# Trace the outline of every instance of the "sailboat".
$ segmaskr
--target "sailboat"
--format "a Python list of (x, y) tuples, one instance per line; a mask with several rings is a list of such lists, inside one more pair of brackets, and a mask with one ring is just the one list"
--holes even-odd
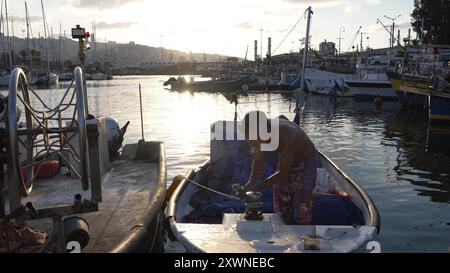
[[(51, 73), (50, 64), (50, 60), (47, 46), (44, 51), (44, 49), (43, 45), (41, 50), (45, 52), (45, 58), (47, 66), (45, 72), (41, 71), (37, 76), (37, 80), (36, 84), (41, 85), (46, 85), (51, 86), (58, 85), (59, 79), (59, 75), (52, 72)], [(44, 8), (43, 1), (41, 0), (42, 17), (43, 21), (44, 31), (44, 40), (48, 43), (50, 43), (51, 49), (54, 54), (54, 50), (50, 35), (46, 35), (49, 34), (47, 22)]]

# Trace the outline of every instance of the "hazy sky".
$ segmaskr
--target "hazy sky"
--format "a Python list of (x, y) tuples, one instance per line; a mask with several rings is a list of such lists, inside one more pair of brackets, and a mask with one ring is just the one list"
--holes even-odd
[[(71, 27), (80, 24), (89, 30), (93, 21), (97, 22), (97, 38), (122, 42), (135, 41), (136, 43), (159, 47), (163, 43), (164, 47), (186, 51), (198, 52), (217, 53), (243, 57), (249, 44), (249, 56), (253, 56), (253, 40), (260, 40), (260, 29), (263, 29), (263, 53), (267, 51), (267, 37), (272, 37), (274, 49), (302, 15), (309, 4), (314, 10), (312, 25), (312, 46), (317, 47), (320, 42), (326, 39), (337, 43), (340, 27), (344, 28), (342, 46), (343, 51), (347, 50), (359, 26), (363, 26), (363, 32), (367, 32), (370, 39), (364, 39), (364, 47), (369, 42), (371, 47), (388, 47), (389, 34), (376, 23), (378, 17), (386, 24), (391, 23), (384, 15), (395, 17), (400, 14), (402, 15), (397, 21), (405, 37), (410, 24), (410, 15), (413, 9), (413, 0), (265, 0), (150, 0), (43, 0), (49, 26), (53, 26), (53, 34), (58, 35), (60, 22), (69, 35)], [(14, 18), (14, 36), (24, 37), (25, 24), (23, 19), (25, 15), (24, 1), (16, 0), (7, 0), (9, 17)], [(305, 35), (306, 19), (302, 21), (276, 53), (290, 52), (293, 48), (299, 49), (300, 45), (299, 39)], [(37, 38), (38, 32), (43, 33), (40, 0), (28, 0), (33, 32)]]

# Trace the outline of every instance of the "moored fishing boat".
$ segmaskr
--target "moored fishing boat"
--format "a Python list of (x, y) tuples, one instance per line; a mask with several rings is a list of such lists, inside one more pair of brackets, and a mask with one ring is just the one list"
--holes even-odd
[[(2, 149), (9, 149), (10, 153), (4, 155), (7, 159), (2, 165), (8, 172), (8, 178), (0, 184), (0, 225), (2, 226), (0, 240), (0, 252), (157, 252), (162, 251), (163, 210), (166, 188), (166, 166), (164, 148), (162, 142), (147, 142), (143, 139), (136, 143), (121, 147), (128, 124), (121, 129), (114, 119), (102, 117), (87, 119), (87, 114), (81, 69), (76, 67), (74, 85), (66, 90), (59, 104), (54, 108), (50, 107), (27, 84), (25, 74), (19, 68), (13, 71), (7, 102), (6, 113), (3, 113), (0, 128), (2, 140)], [(23, 97), (23, 105), (16, 103)]]
[(428, 80), (423, 77), (404, 77), (402, 81), (402, 75), (397, 72), (387, 72), (388, 77), (391, 83), (392, 87), (398, 98), (403, 107), (407, 107), (422, 108), (426, 107), (428, 99), (426, 95), (422, 93), (418, 92), (405, 92), (405, 90), (400, 90), (401, 86), (414, 86), (422, 88), (427, 88), (428, 84)]
[[(314, 205), (313, 221), (320, 223), (306, 226), (286, 225), (280, 215), (272, 213), (271, 190), (261, 193), (247, 193), (246, 205), (229, 197), (224, 199), (222, 195), (230, 192), (230, 185), (243, 176), (249, 175), (249, 171), (244, 162), (251, 164), (252, 159), (247, 157), (245, 142), (237, 140), (211, 140), (211, 159), (196, 170), (192, 171), (172, 186), (173, 193), (170, 198), (167, 214), (172, 239), (178, 241), (188, 252), (227, 253), (237, 252), (242, 253), (252, 252), (261, 253), (318, 253), (355, 252), (366, 248), (367, 243), (373, 240), (379, 231), (380, 221), (376, 207), (368, 195), (360, 185), (322, 153), (318, 154), (318, 169), (316, 194)], [(346, 198), (351, 201), (350, 207), (360, 216), (359, 220), (352, 220), (350, 216), (341, 222), (336, 215), (328, 217), (325, 215), (328, 208), (318, 205), (324, 196), (332, 196), (335, 192), (340, 194), (335, 198)], [(253, 212), (256, 204), (256, 214), (263, 217), (257, 220), (248, 218), (249, 211)], [(221, 173), (226, 173), (233, 178), (229, 182), (219, 178)], [(214, 125), (211, 132), (216, 132)], [(228, 122), (219, 122), (215, 124), (223, 124)], [(256, 197), (257, 201), (251, 200)]]
[(188, 82), (183, 78), (176, 79), (172, 78), (163, 85), (167, 86), (170, 85), (171, 90), (180, 91), (203, 92), (239, 92), (243, 90), (244, 85), (249, 84), (249, 79), (245, 78), (229, 80), (221, 80), (199, 81), (194, 81)]
[(424, 98), (425, 100), (424, 105), (428, 107), (430, 121), (435, 122), (442, 123), (446, 123), (450, 122), (450, 91), (448, 87), (444, 90), (437, 91), (436, 89), (431, 86), (426, 88), (422, 88), (414, 86), (401, 85), (399, 91), (408, 94), (412, 94), (417, 97)]

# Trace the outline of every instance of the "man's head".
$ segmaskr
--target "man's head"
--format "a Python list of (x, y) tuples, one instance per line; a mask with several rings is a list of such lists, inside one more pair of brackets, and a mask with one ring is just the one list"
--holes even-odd
[(268, 140), (266, 135), (271, 132), (271, 123), (264, 112), (260, 111), (254, 111), (247, 113), (241, 123), (240, 131), (244, 133), (246, 141), (257, 142), (262, 142)]

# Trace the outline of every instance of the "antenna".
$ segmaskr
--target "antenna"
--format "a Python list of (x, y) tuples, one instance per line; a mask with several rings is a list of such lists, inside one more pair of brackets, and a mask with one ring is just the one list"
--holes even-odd
[(367, 32), (360, 32), (361, 37), (360, 48), (360, 52), (364, 51), (363, 50), (363, 35), (368, 34)]
[(342, 37), (342, 32), (346, 33), (345, 32), (345, 28), (343, 27), (341, 27), (339, 31), (339, 38), (336, 39), (339, 41), (339, 51), (338, 53), (340, 57), (341, 54), (341, 41), (345, 39), (343, 38)]

